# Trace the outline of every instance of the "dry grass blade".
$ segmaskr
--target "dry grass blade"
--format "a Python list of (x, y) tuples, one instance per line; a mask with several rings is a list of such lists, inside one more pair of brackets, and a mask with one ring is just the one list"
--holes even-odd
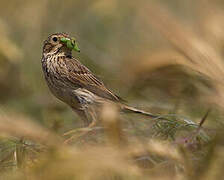
[(124, 137), (122, 133), (121, 126), (119, 121), (118, 112), (119, 114), (118, 108), (115, 104), (109, 103), (105, 103), (102, 109), (101, 116), (102, 122), (105, 128), (105, 132), (107, 137), (107, 142), (108, 142), (116, 146), (120, 146), (120, 145), (124, 144)]
[(60, 138), (58, 137), (48, 130), (40, 126), (29, 119), (29, 118), (22, 115), (4, 112), (4, 114), (1, 110), (0, 119), (0, 129), (1, 135), (11, 136), (20, 137), (26, 138), (46, 145), (52, 146), (58, 145), (60, 142)]
[[(141, 11), (141, 14), (144, 18), (146, 22), (148, 22), (166, 37), (167, 40), (172, 44), (175, 49), (186, 57), (186, 59), (177, 60), (177, 64), (187, 66), (195, 71), (200, 73), (203, 76), (210, 79), (218, 93), (218, 96), (222, 98), (221, 91), (222, 93), (224, 82), (223, 83), (224, 69), (224, 64), (221, 55), (212, 47), (206, 41), (201, 38), (195, 33), (189, 30), (189, 28), (183, 25), (175, 18), (165, 9), (160, 5), (151, 3), (146, 6), (144, 11)], [(222, 101), (218, 101), (218, 104), (223, 106), (224, 105)]]
[[(129, 65), (131, 66), (127, 69), (128, 72), (131, 76), (132, 77), (128, 79), (132, 79), (137, 78), (158, 68), (167, 66), (172, 65), (176, 65), (178, 61), (185, 61), (185, 57), (181, 54), (174, 51), (168, 50), (162, 50), (164, 51), (159, 50), (159, 51), (154, 52), (146, 56), (140, 57), (141, 61), (140, 60), (138, 64)], [(152, 60), (154, 61), (149, 61)]]

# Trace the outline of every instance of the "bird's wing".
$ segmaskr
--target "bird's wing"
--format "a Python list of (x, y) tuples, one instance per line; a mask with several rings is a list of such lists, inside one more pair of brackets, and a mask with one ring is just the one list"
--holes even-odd
[(69, 72), (67, 77), (69, 81), (73, 84), (77, 86), (78, 85), (81, 87), (85, 88), (91, 92), (101, 97), (111, 100), (115, 101), (119, 101), (121, 100), (118, 96), (114, 94), (106, 88), (102, 81), (93, 74), (88, 68), (83, 65), (77, 60), (73, 58), (68, 58), (70, 59), (66, 59), (66, 65)]

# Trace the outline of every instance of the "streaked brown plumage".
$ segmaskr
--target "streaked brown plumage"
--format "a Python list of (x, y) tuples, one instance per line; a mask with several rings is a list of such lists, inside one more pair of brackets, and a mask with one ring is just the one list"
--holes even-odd
[(69, 35), (65, 33), (57, 33), (49, 36), (47, 40), (44, 41), (43, 49), (42, 62), (42, 67), (47, 84), (52, 93), (59, 99), (70, 106), (75, 112), (79, 114), (84, 121), (86, 125), (96, 120), (99, 107), (103, 102), (108, 101), (117, 102), (120, 106), (122, 111), (140, 113), (151, 117), (155, 117), (150, 113), (146, 112), (125, 105), (120, 102), (120, 98), (116, 95), (106, 88), (102, 81), (97, 78), (91, 71), (72, 56), (72, 50), (67, 47), (66, 44), (60, 41), (61, 38), (65, 38), (72, 39)]

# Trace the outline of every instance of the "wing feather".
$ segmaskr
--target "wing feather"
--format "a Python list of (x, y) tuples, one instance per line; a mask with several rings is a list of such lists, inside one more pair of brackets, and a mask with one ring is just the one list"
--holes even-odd
[(77, 60), (73, 58), (66, 58), (65, 62), (68, 70), (69, 71), (67, 79), (73, 84), (77, 86), (77, 84), (81, 87), (85, 88), (93, 93), (94, 93), (101, 97), (109, 99), (115, 101), (120, 101), (120, 98), (107, 89), (101, 80), (92, 73), (88, 68), (83, 65)]

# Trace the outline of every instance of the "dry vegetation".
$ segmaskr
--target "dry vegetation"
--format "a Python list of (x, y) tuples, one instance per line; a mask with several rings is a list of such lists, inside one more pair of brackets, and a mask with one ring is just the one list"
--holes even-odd
[[(74, 1), (44, 0), (37, 1), (23, 0), (19, 1), (10, 0), (1, 2), (0, 13), (0, 31), (1, 35), (0, 48), (0, 179), (14, 180), (35, 179), (79, 179), (83, 180), (132, 179), (201, 179), (205, 180), (220, 179), (224, 176), (223, 116), (224, 98), (224, 56), (223, 52), (224, 42), (224, 3), (220, 1), (195, 0), (153, 1), (142, 0), (137, 2), (110, 0), (87, 1), (78, 0)], [(82, 128), (82, 121), (66, 106), (51, 96), (43, 78), (40, 62), (42, 42), (49, 34), (59, 31), (66, 32), (77, 37), (82, 54), (73, 54), (104, 80), (108, 87), (135, 106), (159, 115), (159, 118), (152, 119), (131, 114), (120, 114), (112, 104), (105, 104), (98, 125), (92, 128)]]

